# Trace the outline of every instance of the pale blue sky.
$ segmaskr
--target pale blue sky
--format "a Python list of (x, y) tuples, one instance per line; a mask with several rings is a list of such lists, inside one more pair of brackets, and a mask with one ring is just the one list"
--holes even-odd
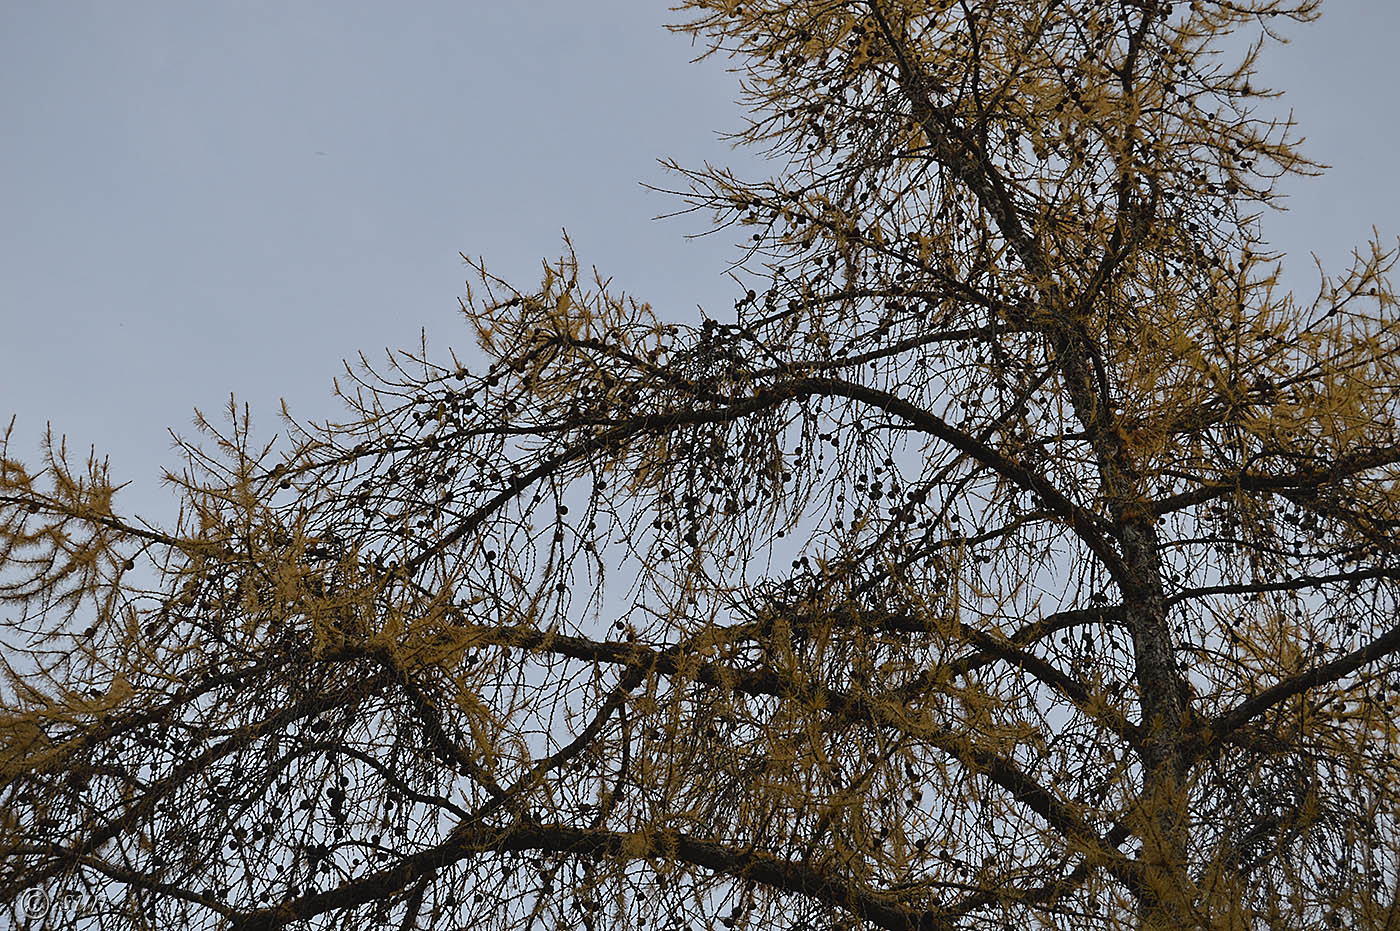
[[(676, 205), (637, 184), (664, 181), (656, 157), (755, 165), (715, 137), (741, 124), (732, 78), (716, 61), (691, 66), (688, 41), (663, 31), (667, 4), (624, 0), (486, 2), (79, 2), (8, 0), (0, 12), (0, 415), (16, 414), (27, 449), (49, 419), (79, 447), (111, 452), (116, 476), (135, 480), (122, 509), (167, 515), (155, 478), (172, 461), (165, 427), (186, 430), (193, 405), (216, 413), (231, 390), (251, 402), (265, 434), (278, 429), (276, 399), (286, 396), (294, 413), (318, 418), (334, 412), (328, 385), (347, 355), (415, 344), (421, 325), (437, 347), (470, 345), (456, 309), (465, 274), (458, 252), (484, 256), (503, 274), (529, 282), (567, 226), (583, 258), (668, 316), (687, 317), (699, 303), (718, 314), (734, 296), (723, 272), (733, 253), (726, 234), (687, 243), (702, 219), (649, 220)], [(1312, 155), (1335, 166), (1329, 177), (1294, 186), (1294, 213), (1269, 221), (1276, 243), (1292, 251), (1315, 250), (1333, 266), (1376, 225), (1392, 240), (1400, 230), (1400, 194), (1394, 181), (1400, 5), (1386, 0), (1329, 0), (1327, 17), (1266, 60), (1267, 82), (1287, 89)]]

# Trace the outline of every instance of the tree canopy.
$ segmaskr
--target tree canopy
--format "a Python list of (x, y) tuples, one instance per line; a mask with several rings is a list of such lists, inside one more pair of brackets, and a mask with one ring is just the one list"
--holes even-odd
[(625, 295), (568, 250), (530, 287), (501, 281), (478, 259), (462, 310), (480, 349), (479, 365), (420, 348), (348, 369), (336, 389), (349, 411), (339, 422), (289, 424), (284, 443), (260, 445), (237, 405), (182, 446), (177, 524), (159, 528), (120, 513), (105, 462), (73, 460), (56, 439), (35, 467), (0, 449), (0, 583), (8, 673), (0, 709), (0, 899), (20, 918), (65, 890), (85, 893), (91, 928), (483, 928), (1283, 929), (1400, 927), (1398, 575), (1396, 252), (1373, 241), (1305, 298), (1287, 289), (1262, 227), (1284, 176), (1315, 172), (1254, 75), (1258, 54), (1280, 26), (1317, 16), (1316, 0), (687, 0), (675, 26), (734, 63), (749, 119), (737, 139), (772, 155), (769, 180), (671, 163), (681, 202), (743, 238), (734, 310), (679, 320)]

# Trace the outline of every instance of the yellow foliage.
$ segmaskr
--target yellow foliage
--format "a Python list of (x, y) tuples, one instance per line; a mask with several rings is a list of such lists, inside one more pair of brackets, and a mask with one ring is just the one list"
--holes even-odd
[[(1257, 50), (1227, 40), (1283, 18), (1313, 19), (1315, 2), (1125, 0), (688, 0), (678, 29), (734, 58), (752, 120), (738, 138), (784, 159), (770, 181), (675, 165), (688, 201), (745, 237), (734, 312), (665, 321), (566, 250), (526, 289), (493, 276), (478, 259), (462, 313), (485, 358), (478, 371), (420, 348), (345, 375), (343, 422), (289, 425), (283, 447), (254, 445), (247, 413), (230, 402), (226, 427), (196, 419), (207, 447), (181, 441), (180, 520), (167, 530), (124, 516), (104, 461), (75, 465), (52, 435), (37, 469), (0, 447), (0, 597), (7, 640), (0, 720), (0, 901), (69, 876), (193, 925), (637, 927), (663, 915), (698, 926), (1204, 928), (1383, 927), (1393, 913), (1400, 834), (1400, 734), (1397, 730), (1400, 325), (1389, 277), (1397, 253), (1372, 243), (1307, 299), (1284, 290), (1284, 258), (1258, 252), (1277, 176), (1315, 171), (1254, 80)], [(138, 920), (115, 909), (99, 920), (132, 928)]]

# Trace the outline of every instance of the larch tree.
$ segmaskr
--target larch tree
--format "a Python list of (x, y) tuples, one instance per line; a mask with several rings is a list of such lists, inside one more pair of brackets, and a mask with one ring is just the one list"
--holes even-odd
[(1260, 225), (1282, 177), (1314, 171), (1252, 75), (1261, 46), (1284, 23), (1315, 18), (1315, 0), (686, 0), (676, 27), (735, 64), (750, 117), (739, 141), (766, 148), (780, 170), (767, 182), (673, 165), (682, 203), (740, 231), (746, 252), (734, 311), (684, 322), (622, 295), (568, 251), (527, 289), (497, 279), (478, 261), (463, 311), (484, 355), (472, 368), (422, 348), (346, 370), (343, 422), (290, 423), (283, 445), (257, 445), (239, 408), (183, 446), (178, 523), (162, 529), (119, 514), (105, 463), (71, 461), (57, 440), (36, 468), (5, 454), (0, 472), (0, 565), (8, 670), (0, 716), (0, 902), (35, 928), (40, 904), (80, 891), (88, 928), (336, 928), (1223, 929), (1400, 928), (1400, 740), (1393, 719), (1400, 679), (1396, 299), (1386, 277), (1396, 253), (1371, 243), (1306, 300), (1285, 289)]

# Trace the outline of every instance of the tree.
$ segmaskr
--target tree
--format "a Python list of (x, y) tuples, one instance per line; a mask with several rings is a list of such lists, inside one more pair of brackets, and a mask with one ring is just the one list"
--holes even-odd
[(1252, 78), (1260, 47), (1230, 37), (1317, 15), (1315, 0), (686, 0), (680, 28), (735, 59), (751, 119), (740, 141), (768, 147), (783, 170), (765, 183), (675, 165), (687, 203), (748, 234), (742, 296), (725, 320), (667, 321), (583, 271), (571, 247), (534, 288), (518, 289), (471, 261), (478, 283), (462, 306), (486, 359), (475, 371), (422, 349), (349, 371), (344, 422), (292, 426), (286, 448), (254, 445), (245, 409), (184, 447), (179, 524), (163, 530), (118, 515), (105, 463), (73, 464), (57, 440), (39, 470), (0, 455), (0, 555), (11, 652), (3, 712), (0, 899), (94, 889), (95, 927), (552, 927), (993, 929), (1002, 928), (1400, 928), (1397, 577), (1400, 573), (1395, 253), (1372, 243), (1306, 302), (1285, 291), (1259, 224), (1283, 175), (1314, 172)]

